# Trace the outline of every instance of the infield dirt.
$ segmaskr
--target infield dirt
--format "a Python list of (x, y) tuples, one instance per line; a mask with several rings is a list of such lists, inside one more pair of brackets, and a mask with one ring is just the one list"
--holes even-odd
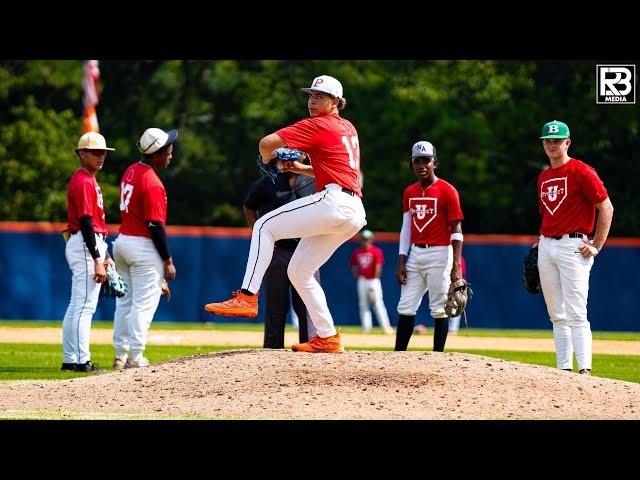
[(366, 351), (348, 351), (340, 355), (295, 353), (283, 350), (246, 349), (204, 354), (158, 363), (145, 368), (132, 369), (61, 381), (18, 382), (0, 387), (0, 416), (4, 418), (26, 415), (48, 418), (62, 418), (79, 415), (85, 418), (114, 418), (132, 416), (174, 418), (253, 419), (640, 419), (640, 384), (580, 375), (551, 368), (462, 353)]

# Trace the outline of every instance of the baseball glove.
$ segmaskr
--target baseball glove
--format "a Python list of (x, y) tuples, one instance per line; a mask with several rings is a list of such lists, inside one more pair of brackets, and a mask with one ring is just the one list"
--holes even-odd
[(124, 296), (128, 293), (128, 287), (122, 276), (114, 269), (110, 267), (106, 267), (106, 281), (101, 285), (100, 296), (104, 298), (120, 298)]
[(170, 302), (171, 295), (171, 291), (168, 285), (167, 279), (163, 279), (163, 281), (161, 289), (161, 296), (163, 296), (167, 298), (167, 302)]
[(300, 161), (307, 157), (305, 153), (298, 150), (282, 147), (275, 150), (277, 154), (277, 159), (285, 161)]
[(307, 157), (306, 153), (293, 149), (282, 147), (275, 150), (277, 156), (266, 164), (262, 162), (262, 157), (259, 153), (256, 162), (260, 170), (271, 179), (273, 183), (280, 172), (278, 165), (283, 161), (302, 161)]
[(538, 267), (538, 246), (531, 248), (528, 254), (524, 259), (523, 274), (523, 281), (527, 291), (532, 294), (537, 294), (542, 292)]
[(460, 278), (459, 280), (451, 283), (445, 304), (445, 312), (449, 318), (456, 317), (462, 314), (465, 310), (468, 299), (472, 292), (464, 278)]

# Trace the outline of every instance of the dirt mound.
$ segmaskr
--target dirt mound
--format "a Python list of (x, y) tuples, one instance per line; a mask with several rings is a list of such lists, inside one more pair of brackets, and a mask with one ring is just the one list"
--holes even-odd
[(89, 418), (111, 418), (132, 415), (146, 417), (277, 419), (640, 419), (640, 384), (575, 374), (551, 368), (462, 353), (349, 351), (341, 355), (304, 354), (281, 350), (251, 349), (204, 354), (160, 363), (144, 368), (127, 370), (62, 381), (22, 382), (0, 387), (0, 414), (5, 417), (20, 412), (59, 418), (68, 415)]

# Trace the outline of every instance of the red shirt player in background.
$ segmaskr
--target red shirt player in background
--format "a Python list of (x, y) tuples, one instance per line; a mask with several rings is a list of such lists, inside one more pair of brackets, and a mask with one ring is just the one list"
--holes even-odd
[(177, 129), (166, 132), (157, 128), (148, 128), (137, 143), (143, 158), (129, 166), (122, 176), (120, 187), (121, 226), (118, 238), (114, 243), (114, 258), (119, 271), (129, 286), (128, 294), (116, 300), (113, 335), (115, 354), (113, 365), (115, 369), (132, 368), (148, 366), (149, 362), (143, 354), (146, 347), (147, 333), (161, 297), (163, 279), (173, 280), (177, 273), (170, 253), (165, 230), (167, 211), (167, 198), (164, 186), (157, 173), (160, 168), (167, 168), (172, 159), (173, 147), (178, 135)]
[(106, 147), (106, 141), (102, 135), (91, 130), (80, 137), (76, 153), (80, 159), (80, 166), (70, 179), (67, 192), (67, 213), (70, 236), (65, 247), (65, 256), (72, 273), (72, 285), (70, 301), (63, 320), (63, 362), (61, 370), (85, 372), (100, 371), (97, 367), (91, 363), (90, 344), (90, 333), (92, 317), (97, 307), (101, 285), (106, 279), (106, 265), (115, 268), (114, 262), (109, 258), (106, 240), (107, 230), (102, 194), (95, 177), (103, 167), (108, 151), (115, 149)]
[[(542, 220), (538, 245), (538, 265), (541, 286), (553, 328), (557, 368), (571, 371), (573, 366), (572, 350), (574, 350), (580, 374), (591, 375), (592, 359), (592, 336), (587, 316), (587, 303), (590, 271), (596, 256), (605, 244), (612, 221), (613, 207), (603, 183), (594, 169), (581, 161), (568, 156), (568, 149), (571, 143), (569, 128), (565, 123), (555, 120), (544, 125), (540, 139), (552, 166), (540, 172), (537, 183), (538, 205)], [(596, 208), (599, 212), (593, 241), (586, 236), (593, 231)]]
[(462, 275), (460, 263), (463, 237), (461, 223), (463, 219), (458, 192), (452, 185), (434, 175), (438, 162), (435, 149), (430, 142), (420, 141), (412, 146), (411, 166), (419, 181), (406, 188), (402, 202), (403, 220), (400, 238), (397, 278), (401, 286), (401, 297), (398, 304), (399, 319), (398, 323), (395, 350), (399, 351), (406, 350), (414, 328), (415, 316), (424, 295), (428, 290), (430, 312), (435, 324), (433, 351), (444, 351), (448, 330), (448, 319), (444, 308), (450, 283), (459, 280)]
[(234, 293), (234, 298), (223, 302), (206, 304), (205, 310), (216, 315), (255, 317), (258, 311), (257, 293), (272, 258), (275, 241), (285, 238), (302, 238), (288, 266), (289, 278), (305, 304), (317, 332), (308, 342), (292, 345), (293, 351), (339, 353), (344, 350), (340, 338), (340, 332), (336, 330), (324, 292), (313, 274), (327, 261), (338, 247), (351, 238), (367, 223), (361, 197), (359, 173), (360, 157), (358, 134), (352, 123), (340, 116), (339, 112), (346, 104), (341, 83), (333, 77), (322, 75), (314, 79), (310, 87), (301, 89), (309, 94), (308, 109), (310, 117), (266, 136), (259, 142), (259, 151), (265, 164), (278, 156), (276, 149), (286, 147), (301, 150), (311, 158), (311, 166), (289, 161), (281, 169), (315, 177), (317, 193), (296, 200), (274, 210), (259, 218), (253, 228), (249, 256), (241, 290)]
[(361, 233), (361, 246), (354, 251), (349, 262), (352, 272), (357, 281), (357, 287), (360, 318), (364, 333), (370, 333), (372, 326), (372, 315), (369, 307), (373, 305), (378, 322), (386, 334), (393, 334), (393, 330), (390, 325), (386, 308), (383, 299), (383, 293), (380, 279), (384, 262), (383, 250), (373, 244), (373, 232), (364, 229)]

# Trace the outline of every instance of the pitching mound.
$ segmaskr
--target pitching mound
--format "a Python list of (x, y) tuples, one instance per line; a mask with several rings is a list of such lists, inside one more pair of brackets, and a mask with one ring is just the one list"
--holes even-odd
[(640, 419), (640, 384), (575, 374), (554, 369), (469, 354), (421, 352), (375, 352), (349, 351), (341, 355), (292, 353), (288, 350), (238, 350), (200, 355), (159, 363), (146, 368), (126, 370), (62, 381), (23, 382), (0, 388), (0, 412), (11, 416), (18, 412), (53, 417), (113, 418), (117, 416), (262, 419)]

